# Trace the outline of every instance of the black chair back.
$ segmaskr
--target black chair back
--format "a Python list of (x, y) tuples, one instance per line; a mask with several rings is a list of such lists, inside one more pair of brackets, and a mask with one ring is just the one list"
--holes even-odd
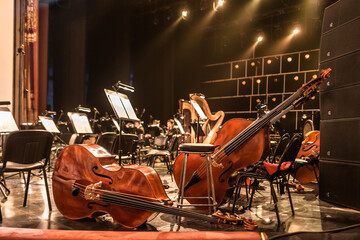
[(23, 130), (21, 131), (17, 131), (11, 132), (7, 138), (3, 154), (3, 168), (6, 168), (6, 162), (9, 161), (22, 164), (30, 164), (35, 163), (42, 160), (45, 160), (44, 165), (46, 165), (50, 155), (53, 140), (53, 136), (50, 132), (42, 130)]
[(274, 163), (276, 162), (276, 158), (280, 157), (283, 153), (286, 147), (290, 141), (290, 135), (288, 132), (281, 137), (280, 141), (277, 145), (271, 160), (271, 161), (269, 162)]
[[(278, 167), (277, 171), (279, 171), (282, 163), (285, 162), (290, 161), (293, 165), (302, 143), (302, 138), (300, 134), (294, 134), (293, 136), (287, 145), (283, 153), (280, 158)], [(287, 169), (291, 170), (292, 166), (291, 166)]]
[(166, 148), (168, 137), (164, 135), (160, 135), (160, 136), (155, 137), (154, 142), (154, 147), (158, 149), (166, 149)]
[[(124, 156), (129, 155), (135, 152), (136, 151), (138, 136), (135, 134), (128, 134), (122, 133), (121, 138), (121, 145), (122, 155)], [(118, 153), (119, 145), (118, 140), (119, 138), (117, 137), (115, 141), (114, 151), (113, 154), (117, 154)]]
[(113, 153), (115, 147), (114, 145), (118, 136), (116, 133), (112, 132), (104, 132), (106, 133), (102, 133), (98, 138), (96, 142), (96, 144), (101, 146), (106, 149), (109, 153)]

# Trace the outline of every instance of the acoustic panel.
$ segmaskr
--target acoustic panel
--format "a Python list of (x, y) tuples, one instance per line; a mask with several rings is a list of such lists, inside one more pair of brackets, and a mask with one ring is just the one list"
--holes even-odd
[(236, 78), (245, 77), (245, 73), (246, 61), (241, 61), (237, 62), (234, 62), (232, 65), (232, 78)]
[(233, 111), (231, 112), (238, 111), (249, 111), (250, 97), (233, 97), (231, 98), (211, 99), (207, 99), (210, 108), (213, 112), (221, 110), (225, 112), (228, 111)]
[(238, 82), (239, 80), (238, 94), (241, 95), (250, 95), (252, 92), (252, 80), (251, 78), (248, 78), (244, 79), (239, 79)]
[(229, 96), (233, 96), (237, 94), (237, 82), (236, 80), (232, 80), (230, 81), (212, 82), (203, 84), (203, 91), (206, 97), (210, 97)]
[[(356, 164), (340, 162), (336, 161), (330, 161), (326, 159), (320, 159), (320, 174), (319, 191), (319, 195), (320, 199), (326, 201), (357, 209), (360, 210), (360, 173), (360, 164)], [(323, 136), (320, 137), (323, 139)]]
[(273, 76), (269, 76), (268, 79), (268, 93), (283, 93), (284, 91), (284, 75), (275, 75)]
[(249, 60), (247, 62), (247, 76), (255, 76), (262, 75), (262, 60), (260, 57), (259, 59), (255, 59)]
[(222, 64), (210, 66), (207, 66), (203, 68), (202, 75), (203, 81), (215, 80), (228, 79), (230, 78), (230, 71), (231, 65), (228, 63), (224, 64)]

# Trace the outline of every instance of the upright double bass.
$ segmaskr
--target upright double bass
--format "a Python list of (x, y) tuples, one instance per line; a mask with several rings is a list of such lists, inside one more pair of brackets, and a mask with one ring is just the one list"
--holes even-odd
[[(322, 70), (320, 77), (312, 80), (305, 84), (292, 95), (272, 110), (253, 122), (245, 119), (232, 119), (226, 122), (218, 132), (216, 140), (212, 143), (218, 148), (211, 156), (212, 160), (215, 194), (218, 205), (223, 202), (228, 187), (228, 181), (231, 175), (237, 170), (257, 162), (263, 157), (267, 156), (267, 151), (269, 147), (269, 133), (268, 128), (269, 124), (274, 122), (294, 108), (302, 104), (316, 93), (318, 87), (324, 80), (330, 76), (331, 69)], [(184, 193), (185, 197), (195, 197), (206, 196), (207, 192), (207, 187), (205, 161), (205, 157), (200, 155), (190, 154), (188, 161), (185, 179), (186, 184)], [(179, 187), (181, 170), (184, 155), (180, 154), (175, 161), (173, 170), (175, 181)], [(206, 200), (192, 198), (187, 200), (191, 203), (198, 204), (204, 204)]]

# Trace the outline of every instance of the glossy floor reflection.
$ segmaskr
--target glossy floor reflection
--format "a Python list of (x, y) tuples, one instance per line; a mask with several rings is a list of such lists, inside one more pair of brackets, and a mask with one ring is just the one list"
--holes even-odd
[[(318, 185), (315, 183), (305, 185), (305, 190), (301, 192), (297, 192), (291, 188), (295, 214), (292, 218), (287, 193), (279, 197), (279, 210), (282, 223), (278, 226), (274, 209), (274, 205), (270, 201), (269, 185), (262, 184), (264, 190), (260, 190), (255, 194), (252, 210), (246, 210), (243, 216), (248, 218), (250, 217), (259, 223), (259, 227), (258, 231), (266, 232), (270, 236), (282, 233), (301, 231), (309, 231), (313, 232), (337, 228), (360, 223), (360, 212), (355, 210), (341, 207), (319, 200), (318, 195)], [(39, 172), (34, 172), (31, 181), (27, 205), (26, 207), (22, 207), (25, 189), (23, 178), (18, 175), (6, 175), (6, 182), (11, 191), (6, 201), (1, 194), (1, 205), (3, 218), (2, 227), (32, 228), (45, 229), (78, 230), (114, 230), (118, 231), (129, 230), (113, 222), (111, 216), (107, 214), (94, 219), (72, 220), (63, 217), (57, 209), (52, 197), (52, 201), (53, 211), (49, 212), (43, 178), (37, 176)], [(176, 231), (178, 227), (174, 216), (161, 213), (151, 217), (144, 225), (136, 229), (140, 231)], [(245, 231), (241, 226), (215, 226), (209, 223), (186, 218), (183, 220), (179, 231), (219, 230), (220, 231)], [(164, 163), (158, 162), (155, 167), (161, 177), (164, 184), (170, 186), (166, 191), (171, 199), (175, 199), (177, 195), (177, 188), (175, 183), (171, 180)], [(246, 199), (245, 192), (242, 192), (241, 196), (238, 202), (238, 206), (244, 204)], [(224, 209), (231, 209), (231, 205), (227, 204), (221, 207)], [(49, 175), (50, 189), (51, 187), (51, 172)], [(360, 233), (357, 233), (359, 238), (360, 240)]]

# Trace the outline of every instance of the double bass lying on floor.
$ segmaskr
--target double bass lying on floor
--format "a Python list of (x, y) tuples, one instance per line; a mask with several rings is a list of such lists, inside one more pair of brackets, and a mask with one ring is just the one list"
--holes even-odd
[[(217, 138), (213, 144), (218, 147), (212, 157), (213, 172), (216, 201), (219, 204), (223, 202), (228, 187), (228, 181), (231, 175), (237, 170), (255, 163), (261, 159), (261, 157), (266, 156), (269, 145), (269, 138), (268, 129), (269, 123), (275, 122), (292, 109), (302, 104), (316, 93), (318, 87), (324, 80), (330, 76), (331, 69), (322, 70), (320, 77), (312, 80), (305, 84), (292, 95), (271, 111), (260, 118), (253, 122), (248, 120), (240, 119), (231, 119), (224, 124), (217, 134)], [(188, 161), (185, 179), (186, 184), (185, 189), (185, 197), (198, 197), (207, 195), (207, 187), (205, 161), (204, 156), (190, 154)], [(183, 154), (180, 154), (175, 161), (173, 170), (176, 183), (179, 187), (181, 170), (183, 159)], [(189, 203), (200, 204), (205, 204), (207, 200), (197, 199), (188, 199)]]
[(219, 215), (208, 216), (197, 212), (171, 207), (172, 203), (166, 194), (159, 176), (152, 167), (135, 165), (123, 166), (116, 164), (115, 157), (111, 155), (103, 148), (94, 144), (88, 145), (73, 145), (69, 146), (62, 151), (56, 162), (52, 180), (54, 200), (59, 211), (66, 217), (72, 219), (79, 219), (98, 216), (105, 213), (109, 213), (113, 217), (114, 221), (126, 227), (131, 228), (137, 227), (142, 224), (155, 212), (161, 212), (180, 216), (193, 218), (214, 223), (224, 223), (224, 221), (233, 223), (240, 223), (242, 219), (232, 216), (228, 217)]

